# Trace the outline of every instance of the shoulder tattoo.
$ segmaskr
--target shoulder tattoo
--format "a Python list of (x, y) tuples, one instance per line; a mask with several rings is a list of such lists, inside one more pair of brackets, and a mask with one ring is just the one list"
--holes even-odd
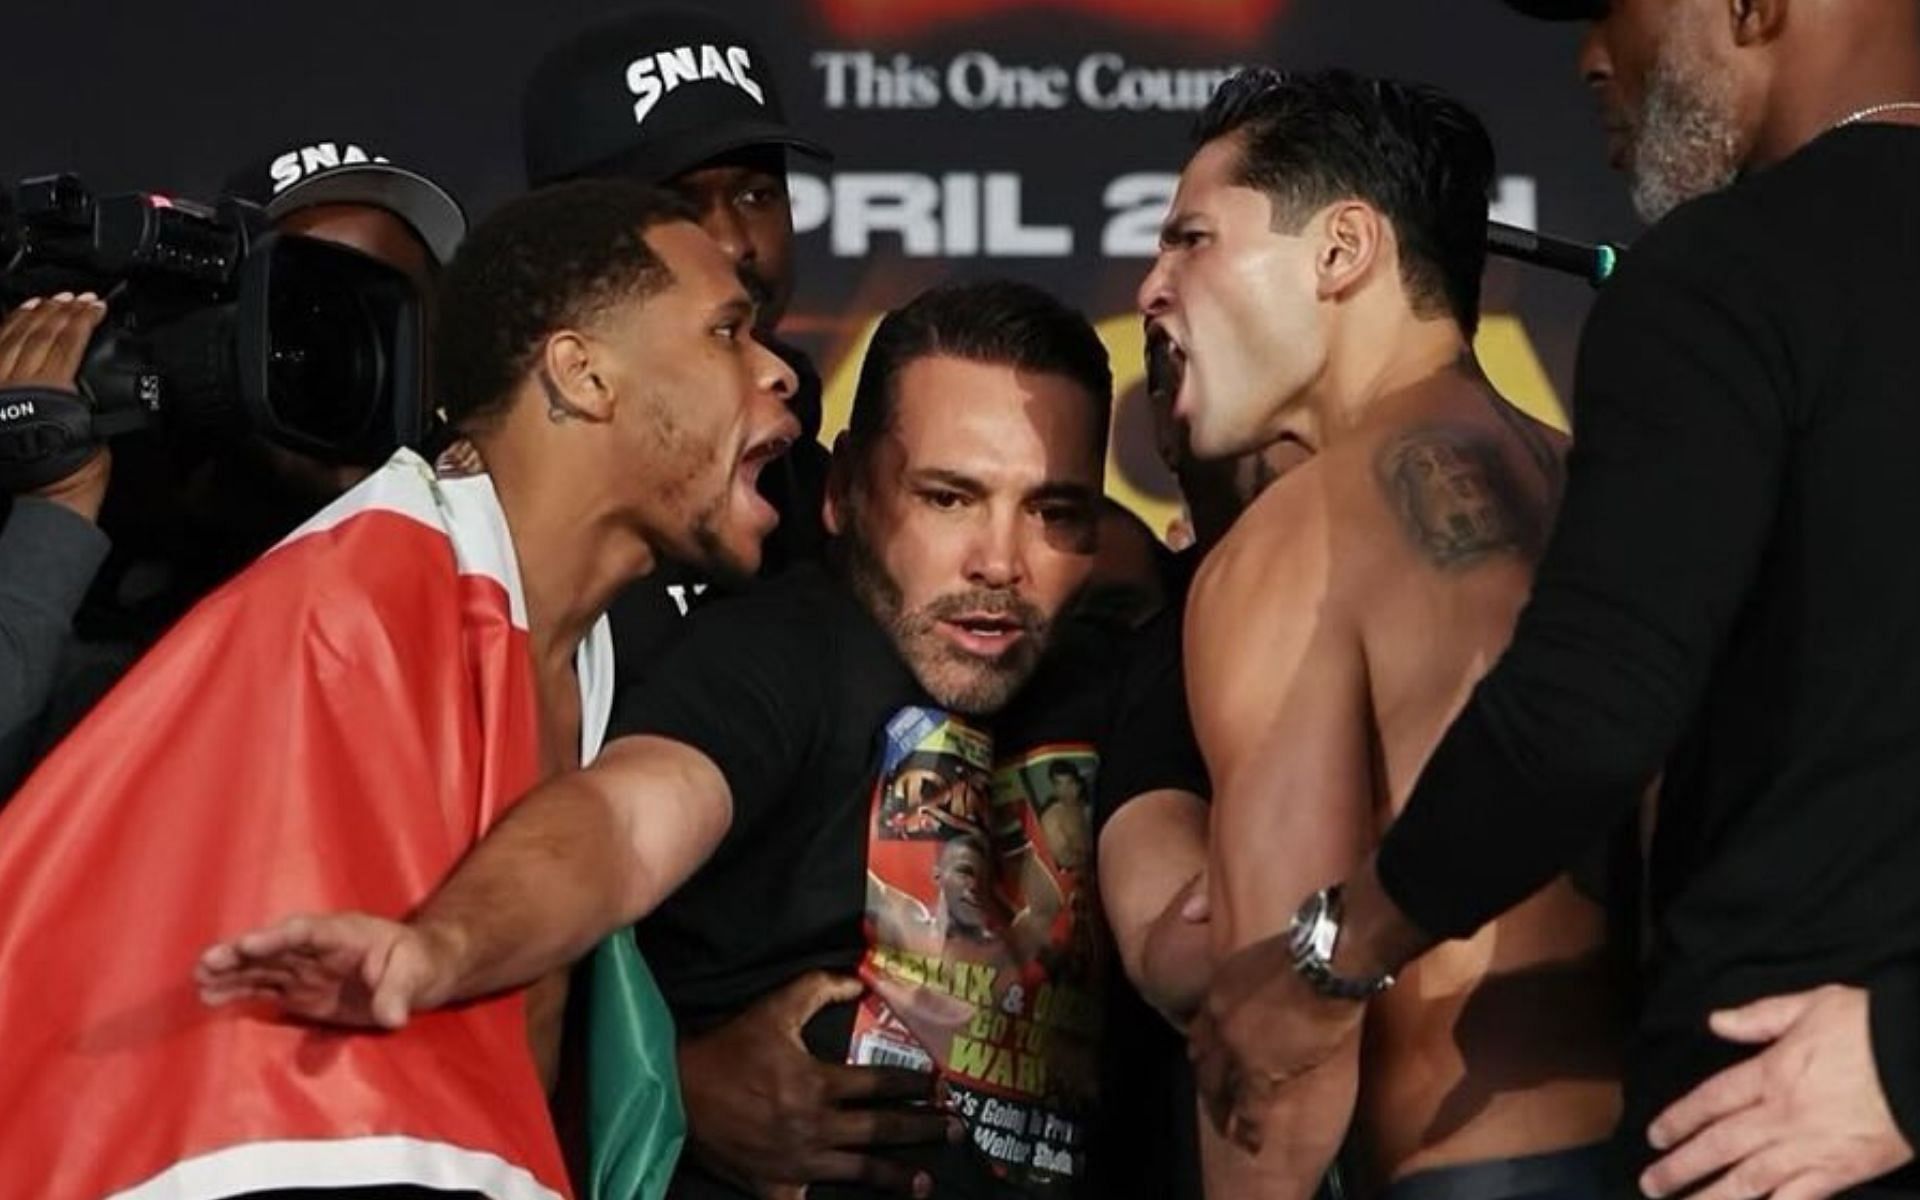
[(1495, 446), (1470, 432), (1439, 427), (1428, 427), (1405, 432), (1383, 445), (1376, 460), (1377, 478), (1405, 533), (1431, 564), (1445, 570), (1474, 566), (1489, 555), (1512, 551), (1534, 558), (1540, 540), (1539, 521)]

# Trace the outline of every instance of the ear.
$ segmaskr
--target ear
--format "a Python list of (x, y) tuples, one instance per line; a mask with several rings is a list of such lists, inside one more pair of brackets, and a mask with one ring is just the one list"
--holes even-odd
[(1321, 239), (1316, 251), (1315, 268), (1318, 294), (1324, 300), (1348, 295), (1369, 277), (1376, 264), (1386, 256), (1389, 232), (1385, 218), (1374, 207), (1357, 200), (1343, 200), (1327, 207), (1318, 217)]
[(832, 450), (822, 512), (823, 524), (830, 535), (837, 536), (843, 535), (851, 519), (851, 495), (853, 487), (854, 455), (849, 434), (843, 431), (836, 436)]
[(538, 369), (550, 419), (557, 423), (570, 419), (601, 423), (611, 420), (614, 406), (614, 394), (604, 381), (596, 359), (596, 347), (576, 331), (562, 330), (550, 335), (542, 348)]
[(1731, 37), (1735, 47), (1744, 48), (1770, 43), (1781, 35), (1787, 22), (1790, 0), (1725, 0)]

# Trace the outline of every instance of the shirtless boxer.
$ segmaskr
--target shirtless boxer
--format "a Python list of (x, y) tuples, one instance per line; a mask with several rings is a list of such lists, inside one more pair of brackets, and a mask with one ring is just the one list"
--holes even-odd
[[(1475, 369), (1468, 350), (1477, 315), (1492, 148), (1480, 123), (1459, 105), (1427, 90), (1333, 74), (1289, 77), (1255, 68), (1225, 84), (1203, 117), (1140, 305), (1179, 378), (1173, 407), (1201, 458), (1238, 456), (1276, 442), (1294, 442), (1309, 456), (1259, 495), (1201, 569), (1187, 615), (1186, 672), (1195, 729), (1214, 785), (1209, 888), (1216, 956), (1284, 929), (1305, 895), (1350, 871), (1392, 819), (1435, 741), (1508, 638), (1557, 499), (1562, 439), (1502, 402)], [(1315, 1085), (1294, 1089), (1257, 1133), (1258, 1157), (1205, 1133), (1209, 1195), (1275, 1197), (1308, 1195), (1339, 1147), (1357, 1103), (1361, 1171), (1408, 1194), (1485, 1197), (1594, 1187), (1591, 1146), (1608, 1135), (1619, 1110), (1603, 912), (1562, 879), (1474, 939), (1434, 953), (1373, 1002), (1365, 1033)]]

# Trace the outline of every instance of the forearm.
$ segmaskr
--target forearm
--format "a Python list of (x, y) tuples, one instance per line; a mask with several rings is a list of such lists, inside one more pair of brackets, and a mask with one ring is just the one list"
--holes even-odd
[(732, 792), (712, 760), (688, 745), (664, 738), (637, 735), (609, 742), (591, 768), (551, 780), (519, 803), (414, 917), (414, 923), (436, 946), (443, 964), (439, 1004), (516, 987), (579, 958), (605, 935), (648, 914), (708, 858), (732, 824)]
[(619, 818), (589, 772), (575, 772), (550, 782), (523, 800), (469, 855), (411, 921), (442, 952), (442, 1003), (455, 1002), (524, 985), (580, 957), (602, 937), (629, 918), (625, 877), (631, 866)]
[(1184, 919), (1177, 910), (1184, 894), (1174, 899), (1168, 913), (1148, 927), (1133, 960), (1133, 982), (1143, 998), (1178, 1030), (1184, 1031), (1203, 1000), (1212, 975), (1213, 957), (1207, 925)]
[(1096, 858), (1103, 902), (1124, 970), (1142, 998), (1182, 1029), (1202, 998), (1211, 970), (1210, 932), (1206, 921), (1186, 919), (1182, 911), (1188, 901), (1204, 893), (1207, 862), (1207, 807), (1196, 794), (1165, 788), (1134, 798), (1116, 813), (1101, 832)]

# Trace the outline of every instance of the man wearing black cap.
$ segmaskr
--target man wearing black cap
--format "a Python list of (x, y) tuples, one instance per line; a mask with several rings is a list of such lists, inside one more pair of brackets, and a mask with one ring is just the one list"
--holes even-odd
[[(0, 531), (0, 640), (18, 651), (0, 674), (14, 681), (0, 699), (0, 804), (43, 750), (59, 739), (114, 682), (142, 647), (188, 605), (368, 473), (364, 467), (319, 462), (257, 438), (236, 439), (217, 453), (204, 454), (177, 479), (137, 460), (131, 487), (142, 499), (117, 499), (120, 510), (147, 509), (138, 526), (161, 527), (151, 513), (175, 509), (188, 534), (171, 536), (167, 554), (147, 548), (136, 563), (107, 564), (112, 544), (98, 524), (113, 472), (113, 454), (105, 447), (69, 476), (16, 500)], [(262, 207), (277, 231), (331, 241), (368, 254), (405, 273), (424, 297), (430, 297), (434, 276), (466, 232), (461, 206), (438, 184), (355, 142), (315, 141), (279, 149), (229, 177), (224, 192)], [(105, 313), (105, 304), (86, 296), (53, 299), (12, 313), (0, 329), (0, 383), (73, 389), (82, 352)], [(74, 626), (89, 588), (103, 568), (122, 579), (105, 611), (83, 620), (95, 636), (77, 637)], [(53, 341), (53, 329), (62, 328), (58, 351), (41, 363), (8, 348)]]
[(276, 230), (330, 241), (364, 252), (406, 273), (427, 297), (439, 267), (449, 262), (466, 229), (466, 218), (458, 202), (442, 186), (360, 143), (320, 139), (276, 150), (230, 175), (223, 192), (263, 207)]
[[(579, 33), (544, 56), (525, 88), (522, 136), (529, 181), (534, 187), (582, 177), (626, 177), (663, 185), (687, 199), (700, 215), (702, 226), (733, 259), (759, 303), (759, 333), (765, 341), (783, 316), (794, 290), (793, 226), (786, 181), (787, 150), (829, 159), (826, 149), (794, 132), (787, 121), (771, 68), (757, 46), (727, 22), (695, 9), (649, 8)], [(824, 536), (820, 522), (827, 458), (817, 439), (822, 419), (819, 373), (800, 351), (769, 340), (802, 380), (791, 404), (805, 435), (783, 462), (763, 476), (763, 492), (781, 513), (781, 524), (767, 544), (764, 575), (818, 555)], [(687, 572), (664, 572), (629, 591), (612, 611), (621, 679), (631, 679), (656, 657), (708, 585)]]
[(1920, 501), (1911, 448), (1920, 438), (1920, 237), (1920, 4), (1897, 0), (1512, 0), (1531, 15), (1591, 20), (1579, 67), (1601, 102), (1614, 164), (1628, 172), (1641, 213), (1657, 222), (1595, 304), (1583, 341), (1575, 389), (1576, 442), (1560, 517), (1512, 642), (1434, 751), (1400, 820), (1346, 884), (1309, 896), (1289, 935), (1254, 944), (1221, 966), (1194, 1036), (1197, 1063), (1217, 1121), (1243, 1140), (1355, 1029), (1368, 995), (1439, 940), (1467, 935), (1565, 869), (1664, 771), (1651, 863), (1651, 942), (1619, 1144), (1637, 1171), (1641, 1190), (1657, 1197), (1702, 1185), (1709, 1200), (1772, 1195), (1808, 1200), (1868, 1182), (1881, 1195), (1920, 1192), (1910, 1161), (1920, 1130), (1920, 761), (1920, 561), (1904, 551)]

